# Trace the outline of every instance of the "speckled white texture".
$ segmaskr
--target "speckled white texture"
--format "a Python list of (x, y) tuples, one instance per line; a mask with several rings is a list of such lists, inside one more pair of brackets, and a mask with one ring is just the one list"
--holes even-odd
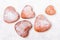
[(6, 11), (4, 16), (6, 20), (7, 17), (8, 20), (12, 20), (17, 18), (18, 16), (17, 15), (19, 14), (15, 13), (12, 13), (14, 12), (8, 11), (6, 9)]
[[(60, 40), (60, 0), (0, 0), (0, 40)], [(23, 38), (17, 35), (17, 34), (14, 29), (14, 24), (16, 23), (10, 24), (8, 24), (3, 21), (3, 16), (4, 10), (6, 7), (11, 5), (11, 6), (15, 7), (18, 12), (20, 13), (22, 9), (23, 9), (25, 5), (27, 5), (28, 4), (32, 6), (34, 11), (35, 11), (36, 16), (35, 17), (40, 14), (44, 14), (48, 19), (50, 22), (51, 20), (52, 25), (51, 29), (48, 31), (41, 33), (37, 33), (39, 32), (34, 31), (34, 28), (31, 29), (28, 37), (27, 38)], [(45, 13), (45, 8), (49, 5), (53, 5), (54, 6), (56, 10), (56, 14), (52, 16), (50, 16)], [(35, 18), (31, 19), (27, 19), (32, 22), (33, 25), (34, 23)], [(20, 20), (23, 20), (21, 17)]]

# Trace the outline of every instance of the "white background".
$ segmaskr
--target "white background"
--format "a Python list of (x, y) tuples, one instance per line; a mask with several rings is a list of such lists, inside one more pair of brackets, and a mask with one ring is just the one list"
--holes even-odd
[[(58, 0), (0, 0), (0, 40), (60, 40), (60, 1)], [(52, 24), (52, 25), (51, 29), (47, 31), (42, 33), (40, 31), (39, 33), (34, 30), (34, 25), (32, 28), (29, 33), (28, 37), (24, 38), (20, 37), (15, 31), (14, 26), (16, 22), (11, 24), (8, 24), (3, 21), (3, 19), (4, 9), (8, 6), (12, 6), (16, 9), (17, 13), (18, 11), (20, 15), (21, 13), (21, 12), (25, 5), (31, 5), (33, 7), (33, 11), (34, 10), (36, 15), (35, 18), (31, 19), (26, 19), (32, 22), (33, 25), (34, 23), (34, 21), (37, 15), (42, 14), (44, 14), (47, 18)], [(51, 16), (50, 16), (45, 13), (45, 8), (49, 5), (53, 5), (55, 7), (56, 13), (55, 15)], [(21, 18), (20, 18), (18, 21), (25, 20)]]

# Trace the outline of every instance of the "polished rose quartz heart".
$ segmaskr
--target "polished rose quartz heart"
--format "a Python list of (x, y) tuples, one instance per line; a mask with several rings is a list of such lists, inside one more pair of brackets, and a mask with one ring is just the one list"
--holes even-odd
[(20, 16), (17, 11), (16, 11), (14, 7), (10, 6), (9, 6), (4, 10), (4, 14), (3, 17), (5, 22), (10, 23), (16, 22), (20, 17)]
[(32, 27), (32, 26), (31, 22), (30, 22), (26, 20), (22, 20), (24, 21), (20, 21), (15, 24), (15, 29), (18, 35), (24, 38), (28, 36), (29, 32)]
[(35, 15), (35, 14), (32, 7), (29, 5), (27, 5), (22, 9), (21, 16), (23, 19), (29, 19), (34, 17)]
[(40, 32), (44, 32), (50, 29), (51, 27), (51, 23), (49, 21), (44, 15), (41, 14), (37, 16), (34, 23), (34, 27), (35, 31)]

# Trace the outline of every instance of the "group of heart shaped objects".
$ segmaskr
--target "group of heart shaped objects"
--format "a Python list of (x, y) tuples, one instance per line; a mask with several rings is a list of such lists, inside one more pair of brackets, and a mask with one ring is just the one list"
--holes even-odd
[[(29, 21), (24, 19), (31, 19), (32, 17), (32, 20), (35, 16), (35, 12), (34, 12), (32, 7), (29, 5), (27, 5), (22, 9), (21, 14), (21, 15), (16, 11), (14, 7), (10, 6), (9, 6), (5, 8), (3, 18), (5, 22), (11, 24), (9, 23), (13, 23), (19, 20), (21, 16), (22, 20), (23, 18), (24, 20), (17, 22), (14, 26), (14, 28), (17, 34), (22, 37), (24, 38), (28, 36), (30, 30), (31, 30), (33, 24)], [(50, 21), (42, 14), (41, 14), (37, 16), (36, 17), (34, 23), (34, 30), (37, 32), (44, 32), (50, 29), (52, 25)], [(46, 9), (45, 12), (47, 13), (45, 14), (52, 15), (56, 14), (56, 11), (54, 7), (55, 6), (49, 5)]]

